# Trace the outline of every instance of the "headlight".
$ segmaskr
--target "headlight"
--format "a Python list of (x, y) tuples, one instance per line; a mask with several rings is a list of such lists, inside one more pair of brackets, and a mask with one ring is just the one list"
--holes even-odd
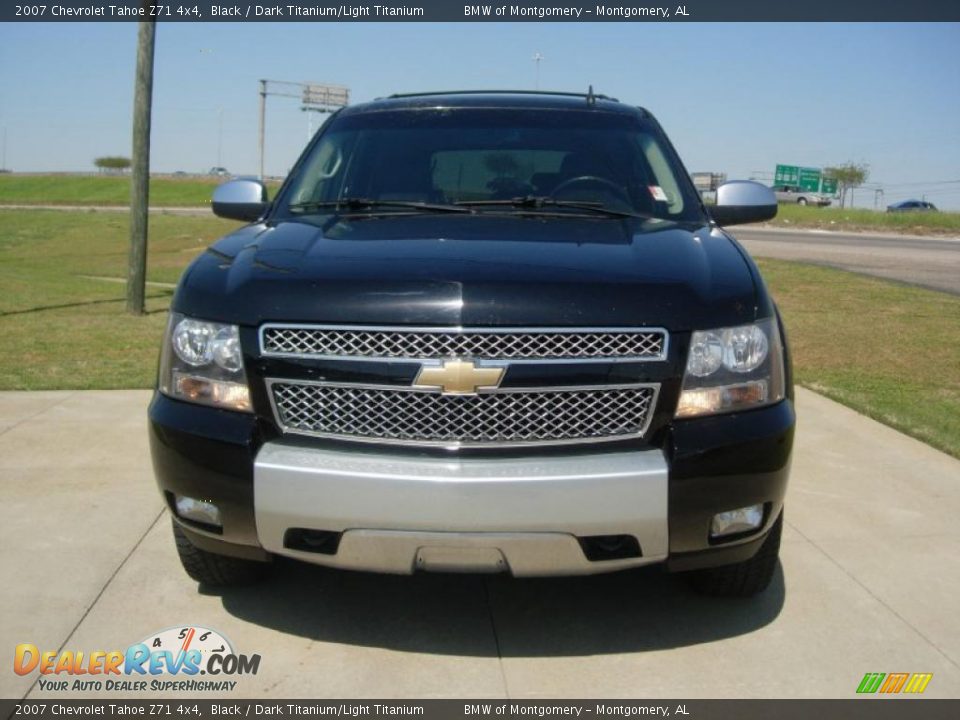
[(775, 319), (771, 318), (754, 324), (692, 333), (681, 393), (675, 417), (681, 418), (750, 409), (775, 403), (783, 399), (785, 391), (783, 352), (779, 329)]
[(238, 326), (191, 319), (177, 313), (171, 313), (160, 359), (159, 390), (172, 398), (239, 411), (251, 411), (250, 397), (239, 340)]

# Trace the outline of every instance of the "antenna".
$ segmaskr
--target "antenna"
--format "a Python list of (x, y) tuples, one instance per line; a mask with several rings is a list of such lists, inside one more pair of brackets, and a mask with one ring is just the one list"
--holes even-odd
[(535, 89), (539, 91), (540, 81), (540, 61), (546, 58), (538, 51), (533, 55), (532, 59), (535, 63), (536, 67), (536, 78)]
[(586, 99), (588, 105), (595, 105), (596, 101), (596, 97), (593, 91), (592, 84), (588, 86), (588, 91)]

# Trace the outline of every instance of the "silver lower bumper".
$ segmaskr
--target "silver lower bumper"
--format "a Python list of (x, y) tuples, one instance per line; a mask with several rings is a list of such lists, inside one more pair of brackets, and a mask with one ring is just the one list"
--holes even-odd
[[(259, 451), (254, 472), (255, 516), (260, 543), (270, 552), (335, 567), (404, 574), (422, 570), (478, 572), (509, 572), (518, 576), (585, 574), (610, 571), (664, 560), (668, 552), (667, 501), (667, 465), (660, 450), (636, 451), (577, 456), (476, 459), (413, 458), (305, 448), (269, 442)], [(632, 535), (640, 543), (641, 557), (588, 561), (577, 538), (597, 535)], [(285, 548), (284, 535), (291, 527), (342, 533), (336, 554), (328, 555)]]

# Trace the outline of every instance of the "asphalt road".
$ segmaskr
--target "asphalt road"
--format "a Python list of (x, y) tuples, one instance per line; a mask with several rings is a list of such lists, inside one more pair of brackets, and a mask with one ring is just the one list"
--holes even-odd
[[(798, 429), (779, 570), (768, 593), (748, 601), (708, 599), (691, 594), (683, 582), (654, 568), (596, 577), (516, 580), (500, 576), (426, 575), (395, 577), (337, 571), (289, 562), (280, 563), (272, 584), (220, 592), (197, 588), (178, 565), (167, 516), (153, 480), (147, 446), (146, 391), (0, 393), (0, 638), (7, 664), (0, 676), (0, 697), (78, 697), (40, 686), (38, 672), (17, 676), (10, 667), (16, 643), (34, 643), (42, 650), (119, 651), (169, 627), (202, 626), (222, 632), (238, 652), (262, 655), (259, 673), (238, 678), (236, 689), (204, 694), (208, 697), (325, 698), (416, 697), (605, 698), (852, 697), (865, 672), (933, 672), (925, 697), (960, 697), (960, 523), (960, 462), (809, 391), (798, 389)], [(96, 697), (145, 697), (154, 694), (103, 690), (87, 693)]]
[(746, 226), (729, 229), (754, 257), (801, 261), (825, 265), (960, 295), (960, 238), (932, 238), (912, 236), (849, 233), (809, 230), (786, 230)]

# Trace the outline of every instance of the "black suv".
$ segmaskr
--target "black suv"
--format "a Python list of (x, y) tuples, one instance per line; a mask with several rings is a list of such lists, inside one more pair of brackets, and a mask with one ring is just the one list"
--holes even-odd
[(674, 149), (651, 113), (590, 92), (583, 94), (500, 92), (399, 95), (339, 110), (316, 134), (272, 202), (257, 180), (233, 180), (215, 190), (213, 212), (250, 223), (218, 241), (193, 262), (179, 283), (162, 348), (158, 387), (149, 411), (151, 446), (158, 483), (170, 507), (177, 550), (190, 577), (211, 585), (261, 578), (275, 554), (336, 567), (395, 573), (422, 571), (508, 572), (518, 576), (598, 573), (657, 563), (688, 574), (697, 589), (720, 595), (750, 595), (767, 587), (775, 570), (795, 421), (789, 355), (779, 315), (749, 254), (719, 226), (771, 218), (777, 203), (769, 188), (750, 182), (727, 182), (711, 207), (704, 207)]

